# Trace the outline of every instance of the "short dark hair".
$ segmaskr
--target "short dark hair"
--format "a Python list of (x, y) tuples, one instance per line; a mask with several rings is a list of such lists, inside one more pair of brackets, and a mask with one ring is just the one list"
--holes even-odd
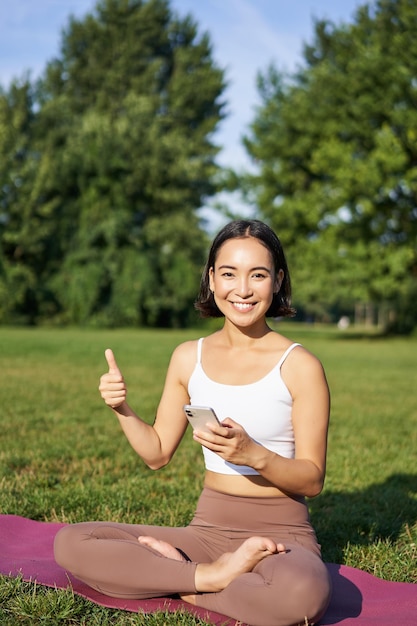
[(231, 239), (252, 237), (258, 239), (269, 251), (273, 260), (275, 271), (277, 275), (280, 269), (284, 271), (284, 277), (279, 292), (274, 295), (271, 305), (266, 314), (269, 317), (291, 317), (295, 315), (295, 309), (291, 307), (291, 284), (289, 272), (283, 249), (280, 240), (271, 228), (259, 220), (242, 219), (230, 222), (222, 228), (213, 241), (201, 279), (199, 295), (195, 303), (195, 307), (203, 318), (216, 317), (223, 317), (223, 313), (218, 309), (209, 285), (209, 278), (210, 268), (214, 266), (219, 250), (224, 243)]

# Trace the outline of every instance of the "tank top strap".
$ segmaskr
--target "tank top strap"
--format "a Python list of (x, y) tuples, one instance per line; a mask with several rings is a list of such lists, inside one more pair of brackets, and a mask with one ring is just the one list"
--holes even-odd
[(202, 349), (203, 337), (201, 338), (199, 338), (197, 346), (197, 364), (201, 364)]
[(302, 344), (298, 343), (292, 343), (287, 349), (282, 356), (277, 365), (278, 368), (280, 368), (287, 357), (292, 350), (296, 347), (300, 346)]

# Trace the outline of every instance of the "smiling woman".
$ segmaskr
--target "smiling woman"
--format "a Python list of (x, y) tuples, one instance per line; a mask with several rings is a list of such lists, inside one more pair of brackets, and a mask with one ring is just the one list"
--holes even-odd
[(106, 404), (113, 409), (131, 446), (151, 469), (157, 470), (169, 463), (186, 431), (187, 421), (183, 408), (185, 404), (212, 406), (221, 423), (207, 425), (207, 429), (194, 431), (194, 440), (202, 445), (206, 467), (204, 485), (193, 520), (185, 527), (163, 527), (103, 522), (85, 522), (64, 527), (56, 536), (55, 555), (57, 562), (90, 586), (108, 595), (123, 598), (149, 598), (177, 593), (190, 603), (256, 626), (282, 626), (316, 623), (328, 605), (330, 597), (329, 577), (309, 517), (305, 497), (317, 495), (322, 489), (325, 474), (330, 395), (321, 363), (301, 346), (269, 328), (266, 316), (291, 315), (289, 274), (281, 244), (271, 228), (256, 220), (239, 220), (226, 225), (214, 240), (203, 275), (197, 307), (204, 316), (224, 316), (223, 327), (209, 336), (181, 344), (174, 350), (153, 426), (142, 419), (127, 405), (127, 387), (111, 350), (105, 351), (109, 370), (101, 377), (100, 392)]
[[(283, 249), (279, 240), (273, 231), (257, 220), (245, 221), (246, 220), (232, 222), (223, 228), (214, 239), (202, 277), (199, 296), (195, 306), (203, 317), (223, 317), (224, 313), (217, 302), (218, 294), (214, 297), (215, 282), (223, 276), (223, 283), (229, 283), (229, 288), (234, 280), (233, 287), (236, 290), (237, 271), (239, 270), (241, 283), (237, 290), (250, 290), (244, 295), (235, 293), (237, 308), (250, 308), (251, 301), (249, 292), (253, 285), (264, 283), (271, 288), (271, 297), (268, 309), (263, 313), (268, 317), (289, 317), (295, 314), (295, 310), (290, 306), (291, 296), (291, 281)], [(246, 271), (247, 282), (244, 275)]]
[(235, 313), (244, 314), (244, 318), (236, 318), (236, 324), (250, 324), (256, 329), (256, 320), (260, 321), (263, 328), (264, 318), (272, 303), (274, 293), (278, 293), (282, 282), (284, 273), (282, 269), (275, 273), (272, 257), (268, 250), (255, 238), (249, 237), (242, 239), (232, 239), (225, 243), (219, 252), (215, 266), (210, 268), (210, 286), (217, 308), (226, 316)]

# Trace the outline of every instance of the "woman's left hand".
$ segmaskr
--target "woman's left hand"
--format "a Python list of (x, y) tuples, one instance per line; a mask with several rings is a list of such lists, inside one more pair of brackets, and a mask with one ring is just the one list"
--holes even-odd
[(208, 433), (200, 431), (194, 431), (193, 436), (194, 440), (212, 451), (216, 453), (226, 461), (238, 465), (246, 465), (251, 466), (251, 459), (256, 443), (248, 434), (241, 425), (230, 418), (227, 418), (222, 421), (222, 426), (209, 426), (212, 433)]

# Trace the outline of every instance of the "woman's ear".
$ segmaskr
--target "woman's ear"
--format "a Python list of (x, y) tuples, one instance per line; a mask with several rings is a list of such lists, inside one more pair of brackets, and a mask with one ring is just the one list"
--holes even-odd
[(280, 290), (282, 283), (284, 279), (284, 272), (281, 268), (276, 275), (274, 289), (274, 293), (277, 294)]
[(209, 287), (211, 292), (214, 293), (214, 268), (212, 267), (210, 267), (209, 272)]

